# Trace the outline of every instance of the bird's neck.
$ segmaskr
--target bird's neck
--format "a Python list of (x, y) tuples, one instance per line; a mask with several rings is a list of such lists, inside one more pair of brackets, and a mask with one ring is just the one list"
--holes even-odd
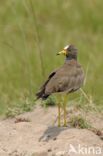
[(73, 60), (77, 60), (77, 56), (69, 55), (70, 56), (66, 56), (66, 61), (69, 61), (75, 59)]

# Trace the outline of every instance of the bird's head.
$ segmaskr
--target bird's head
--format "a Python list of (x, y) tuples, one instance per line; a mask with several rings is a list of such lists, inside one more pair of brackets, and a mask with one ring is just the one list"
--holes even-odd
[(74, 45), (70, 44), (72, 45), (68, 45), (64, 47), (62, 51), (58, 52), (57, 55), (61, 55), (61, 54), (65, 55), (67, 59), (77, 59), (77, 49)]

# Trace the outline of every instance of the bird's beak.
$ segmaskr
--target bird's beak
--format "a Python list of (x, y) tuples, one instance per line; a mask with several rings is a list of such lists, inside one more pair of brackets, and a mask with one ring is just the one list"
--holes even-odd
[(66, 56), (66, 50), (63, 50), (59, 52), (58, 51), (57, 55), (61, 55), (62, 54)]

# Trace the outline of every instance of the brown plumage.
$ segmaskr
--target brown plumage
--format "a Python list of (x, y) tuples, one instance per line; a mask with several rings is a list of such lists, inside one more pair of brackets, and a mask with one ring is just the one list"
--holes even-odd
[[(50, 74), (48, 78), (45, 82), (40, 89), (38, 93), (36, 93), (37, 99), (41, 98), (42, 99), (44, 100), (48, 98), (51, 94), (61, 92), (65, 92), (66, 94), (71, 93), (79, 89), (83, 84), (84, 78), (84, 74), (83, 70), (81, 66), (77, 61), (77, 50), (74, 45), (68, 45), (62, 50), (64, 51), (59, 52), (58, 55), (63, 54), (67, 57), (66, 58), (64, 65), (62, 66), (58, 69), (54, 71)], [(60, 122), (61, 112), (61, 108), (63, 108), (64, 111), (64, 126), (67, 126), (66, 115), (66, 102), (64, 99), (63, 106), (63, 107), (61, 106), (61, 102), (62, 101), (58, 102), (58, 126), (62, 125), (61, 124)]]
[(40, 89), (40, 91), (36, 94), (37, 98), (40, 98), (45, 99), (50, 95), (53, 93), (60, 92), (65, 92), (69, 93), (73, 92), (77, 90), (82, 86), (84, 78), (84, 74), (83, 70), (81, 66), (77, 61), (76, 59), (67, 59), (64, 64), (63, 66), (56, 70), (51, 73), (46, 81), (42, 86)]

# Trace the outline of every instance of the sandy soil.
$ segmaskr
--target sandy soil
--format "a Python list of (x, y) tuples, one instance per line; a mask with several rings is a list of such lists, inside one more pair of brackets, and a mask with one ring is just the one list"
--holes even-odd
[[(103, 140), (98, 136), (96, 134), (89, 130), (72, 128), (69, 126), (65, 128), (62, 127), (60, 128), (57, 127), (56, 119), (57, 115), (57, 108), (53, 107), (52, 108), (44, 109), (39, 106), (35, 108), (33, 112), (25, 113), (16, 117), (17, 118), (2, 120), (0, 122), (0, 156), (83, 156), (81, 155), (90, 156), (95, 156), (100, 155), (98, 156), (103, 156)], [(84, 116), (90, 121), (93, 126), (103, 131), (103, 120), (102, 116), (96, 115), (98, 116), (89, 113), (85, 114), (84, 112)], [(91, 151), (86, 153), (86, 151), (79, 151), (79, 148), (83, 148), (84, 146), (88, 151), (90, 146), (94, 148), (94, 153)], [(69, 115), (68, 113), (68, 118), (73, 113), (78, 114), (79, 112), (74, 110), (73, 109)], [(74, 147), (76, 151), (75, 152), (70, 148)]]

